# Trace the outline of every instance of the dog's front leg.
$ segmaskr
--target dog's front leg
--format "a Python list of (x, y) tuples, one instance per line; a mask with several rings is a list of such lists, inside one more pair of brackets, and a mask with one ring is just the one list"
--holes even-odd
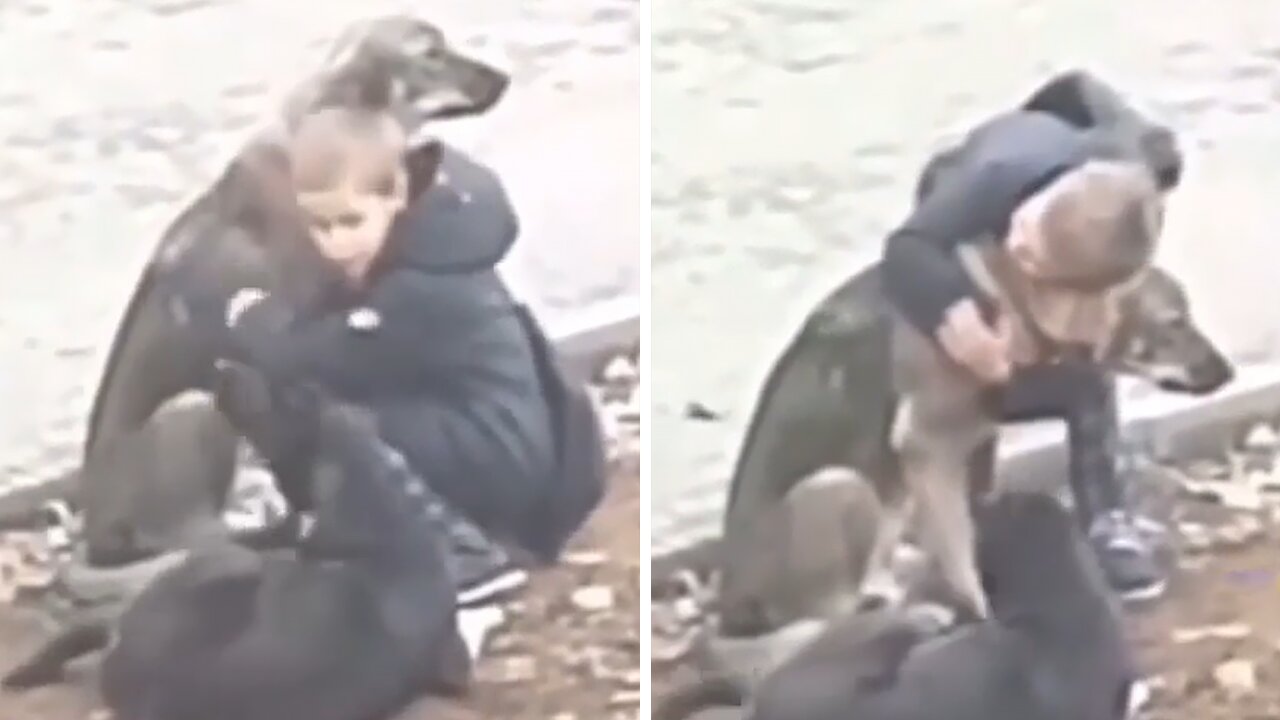
[(907, 443), (902, 450), (903, 478), (915, 499), (920, 522), (921, 540), (927, 552), (937, 560), (943, 579), (961, 604), (960, 610), (978, 619), (986, 618), (989, 610), (976, 565), (975, 532), (970, 507), (965, 465), (971, 451), (947, 442), (932, 442), (922, 439)]
[(983, 619), (989, 612), (976, 565), (975, 533), (970, 505), (970, 463), (993, 438), (998, 428), (984, 412), (985, 388), (942, 353), (940, 348), (900, 317), (895, 323), (892, 342), (893, 378), (899, 399), (888, 443), (898, 455), (901, 491), (912, 499), (924, 548), (938, 566), (946, 585), (959, 604), (959, 611)]

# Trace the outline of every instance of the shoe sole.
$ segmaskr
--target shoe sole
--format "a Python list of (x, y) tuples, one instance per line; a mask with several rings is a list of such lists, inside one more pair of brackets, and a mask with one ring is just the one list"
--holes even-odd
[(525, 571), (513, 568), (504, 571), (488, 579), (459, 590), (457, 600), (459, 607), (464, 608), (485, 604), (500, 595), (504, 595), (520, 588), (527, 584), (529, 577)]
[(1117, 591), (1118, 594), (1122, 601), (1133, 603), (1148, 602), (1159, 598), (1164, 595), (1167, 589), (1167, 581), (1161, 581), (1151, 585), (1126, 591)]

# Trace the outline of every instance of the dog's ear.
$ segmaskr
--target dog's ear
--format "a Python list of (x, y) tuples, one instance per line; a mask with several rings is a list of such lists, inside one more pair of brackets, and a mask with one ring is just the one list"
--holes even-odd
[(440, 78), (427, 87), (413, 87), (412, 83), (406, 86), (407, 101), (417, 122), (473, 116), (487, 112), (503, 97), (510, 84), (510, 76), (489, 65), (447, 50), (441, 58)]
[(410, 149), (405, 155), (405, 165), (408, 178), (408, 204), (412, 205), (419, 197), (423, 193), (430, 189), (435, 183), (443, 155), (443, 144), (436, 140), (429, 140)]

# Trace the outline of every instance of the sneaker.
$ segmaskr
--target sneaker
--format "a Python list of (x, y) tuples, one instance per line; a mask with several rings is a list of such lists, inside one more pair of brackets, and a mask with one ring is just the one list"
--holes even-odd
[(428, 505), (428, 517), (437, 523), (448, 542), (446, 561), (457, 585), (459, 606), (464, 608), (485, 605), (526, 585), (529, 577), (501, 546), (489, 540), (479, 529), (462, 517), (439, 502)]
[(1161, 597), (1167, 586), (1167, 581), (1155, 558), (1151, 546), (1143, 537), (1139, 524), (1122, 511), (1114, 511), (1096, 520), (1089, 534), (1105, 577), (1112, 588), (1126, 601), (1146, 601)]

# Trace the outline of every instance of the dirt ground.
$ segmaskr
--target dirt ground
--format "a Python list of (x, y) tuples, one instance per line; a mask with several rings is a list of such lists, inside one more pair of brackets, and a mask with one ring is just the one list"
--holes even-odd
[[(639, 598), (639, 460), (632, 457), (617, 461), (609, 494), (584, 530), (574, 540), (563, 564), (534, 574), (529, 587), (505, 605), (509, 621), (489, 636), (470, 696), (457, 703), (428, 698), (405, 710), (395, 720), (478, 720), (494, 718), (537, 718), (541, 720), (629, 720), (636, 717), (640, 689)], [(19, 695), (0, 694), (0, 717), (4, 720), (86, 720), (97, 707), (91, 660), (71, 671), (67, 684)], [(0, 609), (0, 667), (7, 668), (26, 655), (44, 635), (37, 617), (12, 608)], [(612, 605), (600, 611), (585, 611), (572, 604), (573, 591), (586, 587), (603, 587), (612, 590)]]
[[(1153, 686), (1153, 701), (1141, 716), (1150, 720), (1262, 720), (1280, 717), (1280, 590), (1280, 545), (1274, 539), (1235, 553), (1215, 556), (1210, 562), (1181, 576), (1170, 598), (1145, 614), (1133, 617), (1134, 635)], [(1215, 669), (1225, 662), (1237, 659), (1255, 663), (1257, 688), (1234, 697), (1214, 679)], [(1180, 631), (1217, 626), (1225, 637), (1179, 642)], [(1247, 637), (1238, 637), (1229, 627), (1249, 628)]]
[[(1138, 720), (1273, 720), (1280, 717), (1280, 521), (1276, 507), (1265, 505), (1256, 511), (1232, 511), (1217, 503), (1197, 500), (1166, 486), (1163, 492), (1177, 495), (1172, 513), (1176, 556), (1169, 594), (1146, 608), (1129, 608), (1129, 628), (1151, 698), (1134, 717)], [(659, 643), (673, 648), (684, 644), (670, 632), (662, 641), (655, 639), (653, 685), (655, 697), (694, 678), (696, 673), (686, 657), (663, 663)], [(1191, 548), (1186, 533), (1191, 524), (1207, 529), (1216, 539), (1212, 547)]]

